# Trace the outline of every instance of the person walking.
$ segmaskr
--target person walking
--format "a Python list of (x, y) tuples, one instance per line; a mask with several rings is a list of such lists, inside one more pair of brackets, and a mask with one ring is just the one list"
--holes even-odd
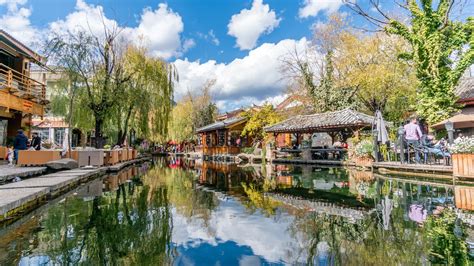
[(18, 159), (18, 151), (21, 150), (26, 150), (27, 148), (28, 139), (24, 134), (22, 129), (17, 130), (17, 134), (14, 140), (14, 160), (17, 161)]
[(39, 134), (35, 132), (34, 134), (33, 132), (33, 135), (31, 143), (31, 147), (33, 147), (36, 151), (41, 150), (41, 138), (37, 135)]
[[(417, 120), (416, 118), (412, 118), (410, 122), (404, 126), (405, 134), (405, 138), (407, 142), (408, 147), (411, 146), (414, 148), (415, 152), (415, 159), (416, 163), (420, 163), (420, 155), (418, 149), (420, 145), (420, 140), (422, 136), (422, 132), (418, 124), (417, 125)], [(409, 160), (408, 156), (407, 159)]]

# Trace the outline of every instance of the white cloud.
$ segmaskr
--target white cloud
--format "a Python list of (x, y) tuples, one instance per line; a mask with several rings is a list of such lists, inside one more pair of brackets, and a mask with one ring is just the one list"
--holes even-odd
[(20, 7), (26, 4), (27, 0), (0, 0), (0, 6), (6, 6), (7, 12), (0, 16), (0, 28), (3, 29), (17, 39), (27, 45), (32, 45), (37, 39), (38, 34), (37, 30), (31, 24), (29, 18), (31, 14), (31, 9), (26, 7)]
[(186, 39), (183, 43), (183, 52), (186, 52), (187, 51), (196, 45), (196, 44), (194, 40), (195, 39)]
[(118, 29), (122, 30), (123, 37), (127, 38), (139, 44), (145, 44), (152, 56), (161, 57), (167, 59), (180, 56), (183, 51), (193, 47), (193, 40), (185, 40), (183, 43), (180, 36), (184, 29), (184, 25), (181, 16), (168, 7), (166, 4), (161, 3), (155, 11), (150, 8), (145, 8), (140, 17), (138, 27), (120, 27), (117, 21), (106, 17), (102, 6), (98, 5), (87, 4), (84, 0), (77, 0), (75, 11), (69, 14), (63, 19), (50, 23), (49, 29), (54, 32), (60, 32), (83, 30), (88, 31), (97, 36), (102, 36), (104, 29), (104, 25), (109, 29)]
[(217, 46), (221, 45), (220, 44), (220, 41), (219, 40), (215, 35), (213, 30), (210, 30), (208, 34), (212, 42), (213, 43)]
[(228, 26), (228, 34), (237, 38), (237, 46), (242, 50), (248, 50), (255, 47), (258, 39), (261, 35), (270, 33), (278, 26), (281, 19), (277, 17), (274, 11), (270, 9), (269, 4), (263, 4), (263, 0), (254, 0), (251, 9), (244, 9), (238, 14), (232, 16)]
[(247, 56), (241, 58), (237, 58), (227, 64), (221, 63), (211, 60), (204, 63), (179, 59), (174, 62), (180, 74), (180, 81), (176, 89), (175, 95), (177, 99), (181, 98), (187, 91), (199, 91), (208, 79), (216, 79), (216, 83), (211, 90), (211, 94), (216, 101), (221, 110), (230, 110), (241, 106), (245, 106), (253, 103), (260, 104), (266, 100), (272, 103), (277, 100), (271, 98), (283, 93), (287, 85), (282, 76), (281, 71), (281, 57), (296, 49), (302, 53), (310, 43), (305, 37), (299, 40), (286, 39), (276, 43), (266, 43), (250, 51)]
[[(181, 40), (180, 35), (184, 29), (184, 25), (180, 15), (172, 10), (166, 4), (160, 3), (158, 9), (153, 11), (149, 8), (145, 9), (142, 14), (139, 25), (136, 29), (134, 29), (136, 35), (144, 37), (153, 56), (162, 57), (166, 59), (180, 55), (181, 45)], [(186, 43), (188, 50), (190, 47), (190, 40)], [(184, 46), (183, 49), (187, 49)]]
[(220, 44), (220, 41), (216, 36), (213, 29), (212, 29), (206, 34), (199, 32), (197, 32), (197, 36), (200, 38), (210, 42), (217, 46), (221, 45)]
[(59, 33), (59, 34), (68, 32), (87, 31), (96, 36), (102, 36), (104, 32), (104, 24), (107, 29), (119, 29), (118, 23), (114, 20), (106, 17), (102, 6), (97, 5), (97, 6), (87, 4), (84, 0), (77, 0), (75, 8), (75, 11), (69, 14), (63, 19), (58, 20), (50, 23), (49, 26), (49, 30), (52, 32)]
[(218, 208), (213, 211), (207, 224), (207, 229), (197, 217), (185, 218), (173, 210), (173, 235), (172, 240), (175, 245), (187, 248), (195, 248), (204, 243), (214, 246), (229, 241), (235, 242), (237, 245), (250, 247), (255, 255), (263, 257), (270, 263), (275, 263), (300, 264), (304, 262), (307, 255), (305, 248), (309, 244), (305, 241), (297, 237), (292, 237), (289, 232), (289, 228), (294, 218), (284, 212), (277, 217), (265, 217), (258, 213), (252, 214), (248, 214), (245, 208), (237, 200), (230, 198), (225, 201), (221, 201)]
[(319, 12), (325, 11), (331, 13), (335, 12), (342, 6), (343, 2), (342, 0), (304, 0), (304, 2), (303, 7), (299, 9), (299, 17), (301, 18), (305, 18), (317, 16)]

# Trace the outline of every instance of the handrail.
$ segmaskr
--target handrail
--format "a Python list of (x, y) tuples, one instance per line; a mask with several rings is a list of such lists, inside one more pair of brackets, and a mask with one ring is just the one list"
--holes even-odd
[[(12, 72), (17, 74), (23, 78), (24, 78), (34, 81), (34, 82), (39, 84), (40, 85), (44, 85), (44, 84), (30, 77), (23, 74), (16, 70), (9, 67), (8, 66), (1, 63), (0, 62), (0, 67), (3, 67), (7, 68), (8, 70), (12, 71)], [(0, 69), (1, 71), (2, 69), (0, 68)]]
[(24, 75), (17, 71), (1, 63), (0, 64), (0, 78), (3, 78), (3, 80), (0, 79), (0, 84), (4, 85), (7, 88), (25, 92), (30, 95), (34, 98), (40, 101), (44, 101), (46, 96), (46, 88), (45, 84), (33, 79), (28, 76)]

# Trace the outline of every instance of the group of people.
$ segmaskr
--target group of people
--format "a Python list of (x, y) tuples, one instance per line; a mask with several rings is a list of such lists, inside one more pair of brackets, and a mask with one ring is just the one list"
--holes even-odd
[(8, 152), (8, 159), (10, 164), (11, 164), (18, 159), (18, 152), (21, 150), (41, 150), (41, 139), (38, 134), (36, 132), (32, 134), (32, 137), (30, 141), (22, 129), (17, 130), (17, 134), (14, 139), (13, 143), (14, 144), (9, 147)]
[[(423, 159), (425, 163), (426, 163), (430, 154), (438, 157), (442, 157), (446, 159), (451, 156), (447, 149), (447, 144), (445, 139), (443, 138), (435, 142), (435, 136), (428, 134), (423, 134), (419, 124), (416, 118), (412, 118), (409, 123), (404, 126), (404, 138), (407, 150), (413, 147), (415, 155), (415, 163), (421, 163), (420, 153), (422, 153), (424, 157)], [(409, 160), (408, 155), (406, 160)]]

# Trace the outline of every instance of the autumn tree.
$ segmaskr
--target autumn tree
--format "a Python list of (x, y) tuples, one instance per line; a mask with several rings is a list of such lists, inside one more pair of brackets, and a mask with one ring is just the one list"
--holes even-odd
[(429, 0), (407, 0), (402, 2), (394, 1), (407, 14), (410, 19), (406, 22), (389, 15), (379, 4), (379, 0), (369, 0), (370, 8), (362, 7), (360, 2), (346, 0), (347, 5), (358, 14), (367, 19), (367, 21), (389, 33), (404, 38), (412, 48), (399, 54), (414, 65), (416, 76), (418, 80), (418, 101), (416, 105), (417, 113), (425, 118), (431, 123), (435, 123), (448, 117), (460, 107), (456, 105), (457, 99), (454, 93), (454, 89), (463, 74), (474, 62), (474, 17), (468, 17), (465, 21), (453, 20), (452, 15), (455, 5), (463, 2), (459, 0), (441, 0), (437, 1)]
[(215, 80), (208, 80), (203, 86), (199, 92), (193, 93), (190, 91), (181, 99), (177, 103), (173, 108), (172, 113), (172, 118), (169, 123), (169, 130), (168, 138), (177, 141), (189, 141), (194, 139), (196, 129), (205, 126), (214, 122), (217, 116), (217, 106), (212, 100), (210, 93), (211, 87), (215, 84)]
[(344, 34), (341, 38), (338, 55), (334, 60), (337, 67), (341, 74), (338, 82), (343, 84), (347, 87), (352, 86), (355, 88), (355, 94), (360, 107), (363, 110), (373, 114), (379, 109), (389, 120), (398, 121), (406, 117), (408, 113), (413, 110), (416, 93), (416, 87), (417, 81), (412, 67), (398, 57), (399, 53), (407, 49), (407, 45), (405, 41), (396, 36), (389, 36), (384, 33), (373, 34), (369, 35), (354, 31), (352, 33)]
[(281, 121), (282, 119), (271, 104), (265, 104), (262, 108), (258, 110), (250, 109), (243, 114), (242, 116), (248, 120), (241, 134), (243, 136), (249, 136), (253, 138), (255, 142), (264, 140), (266, 135), (264, 128), (271, 125), (275, 124)]
[(336, 111), (347, 107), (354, 106), (355, 86), (339, 83), (340, 76), (340, 72), (335, 66), (334, 59), (337, 54), (341, 41), (341, 36), (345, 34), (348, 30), (341, 16), (337, 15), (331, 15), (328, 24), (316, 26), (314, 33), (314, 38), (311, 46), (305, 51), (301, 51), (295, 50), (283, 58), (283, 71), (285, 75), (291, 81), (290, 93), (296, 93), (310, 98), (312, 102), (312, 109), (316, 112)]

